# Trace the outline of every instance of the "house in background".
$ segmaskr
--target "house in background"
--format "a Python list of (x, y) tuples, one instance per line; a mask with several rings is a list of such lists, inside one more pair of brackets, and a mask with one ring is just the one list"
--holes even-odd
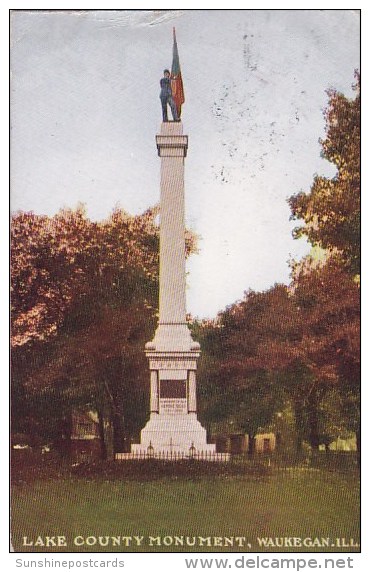
[(255, 451), (258, 453), (269, 453), (274, 451), (276, 447), (276, 437), (275, 433), (269, 432), (271, 433), (265, 433), (257, 434), (255, 438)]
[(99, 430), (98, 416), (92, 411), (84, 412), (75, 410), (72, 414), (71, 450), (72, 458), (77, 461), (87, 461), (101, 458), (101, 442)]
[[(334, 441), (330, 443), (328, 447), (329, 451), (353, 452), (357, 451), (356, 437), (353, 433), (353, 435), (346, 438), (339, 437)], [(324, 445), (320, 445), (319, 450), (323, 451), (326, 449)]]
[[(216, 448), (218, 452), (222, 452), (234, 454), (245, 454), (248, 452), (249, 442), (248, 434), (239, 433), (241, 434), (221, 435), (217, 436), (215, 440), (216, 444)], [(276, 435), (272, 432), (267, 433), (260, 433), (256, 435), (254, 449), (255, 453), (270, 453), (274, 451), (276, 447)]]

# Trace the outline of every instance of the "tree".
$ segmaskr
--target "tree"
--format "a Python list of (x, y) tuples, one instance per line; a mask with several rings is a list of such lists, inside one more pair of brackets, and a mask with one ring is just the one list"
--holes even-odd
[(351, 274), (360, 274), (360, 75), (356, 71), (355, 76), (356, 81), (353, 87), (355, 94), (355, 99), (349, 99), (334, 89), (328, 90), (329, 104), (324, 114), (326, 122), (326, 138), (320, 141), (322, 148), (321, 156), (335, 166), (337, 170), (336, 175), (331, 178), (316, 175), (310, 190), (308, 194), (301, 192), (289, 198), (293, 220), (303, 219), (304, 225), (295, 229), (295, 237), (306, 236), (311, 243), (339, 253), (344, 266)]
[[(126, 425), (130, 427), (130, 411), (125, 406), (122, 397), (127, 373), (133, 359), (133, 347), (146, 342), (143, 338), (153, 320), (156, 308), (158, 253), (158, 227), (154, 223), (155, 211), (149, 211), (138, 217), (131, 217), (122, 211), (115, 210), (109, 219), (100, 223), (93, 223), (87, 219), (83, 209), (79, 207), (76, 211), (64, 210), (51, 218), (27, 213), (18, 213), (12, 219), (12, 316), (13, 410), (19, 413), (12, 418), (16, 425), (24, 416), (24, 410), (28, 409), (28, 431), (37, 431), (45, 437), (56, 441), (62, 427), (68, 427), (73, 408), (90, 407), (98, 411), (104, 455), (112, 455), (112, 425), (118, 416), (127, 418)], [(136, 381), (141, 379), (143, 365), (140, 361), (136, 374), (126, 388), (125, 397), (135, 395)]]
[(295, 237), (306, 236), (311, 243), (325, 249), (326, 263), (318, 265), (309, 259), (304, 260), (293, 268), (293, 286), (298, 303), (307, 316), (308, 334), (304, 339), (307, 362), (317, 385), (322, 387), (321, 399), (312, 409), (311, 426), (318, 439), (320, 421), (318, 413), (327, 396), (328, 387), (332, 387), (331, 394), (339, 396), (337, 402), (348, 429), (356, 431), (358, 448), (360, 452), (359, 398), (360, 394), (360, 296), (358, 287), (360, 268), (360, 75), (356, 71), (354, 87), (355, 97), (351, 100), (335, 90), (328, 90), (329, 104), (324, 114), (326, 122), (326, 138), (321, 140), (322, 156), (336, 167), (336, 174), (332, 179), (316, 175), (309, 194), (301, 193), (289, 198), (293, 219), (302, 219), (305, 225), (295, 229)]
[(318, 411), (319, 427), (320, 443), (325, 445), (326, 452), (330, 444), (337, 440), (339, 438), (349, 438), (353, 430), (351, 420), (344, 414), (345, 408), (344, 403), (343, 394), (336, 386), (327, 391), (319, 406)]
[[(58, 328), (64, 321), (67, 311), (77, 299), (89, 298), (92, 292), (106, 292), (109, 284), (119, 293), (130, 285), (130, 275), (136, 275), (138, 270), (150, 280), (157, 282), (159, 228), (155, 225), (156, 209), (149, 210), (142, 215), (132, 217), (117, 208), (108, 219), (98, 224), (87, 219), (83, 206), (79, 206), (75, 211), (68, 209), (63, 210), (53, 217), (42, 216), (31, 213), (16, 213), (11, 220), (11, 281), (12, 347), (21, 346), (33, 340), (46, 340), (57, 334)], [(112, 279), (117, 270), (125, 271), (126, 279), (121, 283), (114, 283)]]
[[(312, 394), (314, 387), (311, 373), (304, 359), (304, 350), (301, 345), (305, 324), (304, 318), (298, 308), (293, 293), (285, 285), (277, 284), (265, 292), (247, 292), (243, 301), (233, 306), (227, 311), (224, 334), (227, 339), (225, 350), (228, 356), (221, 366), (223, 370), (233, 381), (241, 379), (247, 394), (251, 395), (247, 385), (257, 379), (264, 380), (266, 393), (271, 399), (261, 399), (260, 405), (251, 403), (256, 415), (261, 405), (265, 407), (264, 426), (272, 421), (275, 414), (282, 410), (284, 403), (291, 403), (295, 414), (297, 441), (297, 449), (300, 450), (307, 433), (307, 397)], [(255, 392), (257, 399), (262, 398)], [(236, 381), (237, 388), (240, 382)]]
[[(323, 411), (328, 392), (336, 390), (341, 392), (340, 409), (347, 403), (353, 407), (359, 394), (359, 334), (360, 302), (358, 285), (333, 257), (324, 264), (318, 265), (307, 259), (293, 268), (293, 280), (290, 287), (277, 284), (265, 292), (247, 292), (243, 300), (229, 307), (219, 315), (217, 321), (205, 325), (201, 342), (205, 367), (201, 365), (200, 374), (205, 384), (202, 391), (207, 393), (208, 404), (205, 413), (212, 421), (225, 417), (237, 419), (239, 426), (253, 437), (257, 430), (269, 424), (275, 413), (279, 412), (285, 403), (290, 403), (294, 411), (297, 437), (297, 451), (301, 450), (303, 440), (308, 440), (313, 448), (317, 448), (322, 441)], [(343, 393), (345, 386), (348, 395), (348, 385), (352, 389), (346, 401)], [(349, 430), (350, 418), (346, 415), (343, 422)], [(354, 416), (350, 422), (353, 428), (356, 424)]]
[[(197, 325), (195, 336), (200, 341), (203, 354), (199, 367), (200, 416), (209, 423), (218, 423), (226, 420), (235, 430), (247, 433), (249, 437), (249, 452), (252, 453), (256, 434), (271, 423), (274, 415), (281, 407), (283, 399), (282, 385), (278, 383), (274, 372), (256, 359), (256, 353), (259, 345), (261, 330), (259, 320), (266, 308), (266, 302), (271, 305), (275, 296), (279, 300), (284, 288), (277, 286), (273, 293), (262, 293), (248, 292), (243, 301), (232, 305), (218, 315), (216, 320)], [(272, 330), (279, 326), (269, 323)]]
[[(76, 211), (65, 210), (52, 217), (39, 216), (32, 213), (17, 213), (12, 219), (12, 315), (13, 409), (18, 414), (12, 418), (16, 426), (23, 418), (22, 427), (54, 440), (60, 435), (62, 426), (67, 437), (72, 408), (92, 408), (98, 413), (104, 457), (112, 457), (114, 446), (122, 448), (122, 428), (127, 439), (144, 424), (149, 390), (149, 378), (143, 346), (153, 335), (157, 314), (158, 292), (159, 230), (155, 220), (159, 209), (150, 209), (143, 214), (133, 217), (117, 208), (106, 221), (92, 222), (87, 218), (83, 208), (79, 207)], [(187, 254), (195, 250), (195, 237), (187, 231), (185, 238)], [(26, 421), (23, 414), (26, 409), (28, 413)]]

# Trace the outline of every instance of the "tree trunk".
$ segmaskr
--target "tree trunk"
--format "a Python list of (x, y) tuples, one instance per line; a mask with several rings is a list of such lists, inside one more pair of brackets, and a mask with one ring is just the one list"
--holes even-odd
[(101, 441), (102, 460), (114, 460), (114, 431), (112, 417), (110, 410), (105, 411), (102, 409), (98, 412), (99, 420), (99, 433)]
[(310, 428), (309, 441), (312, 448), (314, 450), (319, 451), (320, 439), (317, 427), (317, 420), (315, 415), (309, 418)]
[(250, 434), (248, 434), (248, 455), (252, 456), (255, 452), (255, 436)]
[(114, 431), (112, 419), (110, 415), (107, 415), (104, 425), (105, 435), (106, 458), (108, 460), (114, 460), (115, 457), (114, 452)]
[(72, 415), (70, 414), (63, 419), (60, 424), (60, 438), (56, 441), (56, 446), (59, 451), (60, 456), (63, 458), (71, 458), (72, 452), (72, 443), (71, 439), (72, 431)]
[(113, 440), (114, 452), (125, 452), (125, 437), (123, 417), (120, 415), (114, 413), (113, 420)]
[(361, 432), (360, 427), (356, 432), (356, 439), (357, 457), (357, 464), (360, 469), (361, 465)]
[(313, 450), (319, 450), (320, 441), (319, 428), (317, 395), (313, 392), (310, 397), (309, 404), (308, 412), (309, 434), (309, 441), (311, 446)]
[(301, 401), (296, 401), (294, 404), (295, 426), (296, 426), (296, 452), (298, 457), (302, 456), (303, 449), (304, 427), (305, 429), (303, 410), (303, 405)]
[(102, 460), (107, 460), (107, 451), (105, 439), (104, 422), (104, 418), (102, 410), (98, 410), (97, 412), (98, 414), (98, 418), (99, 424), (98, 426), (101, 445), (101, 456)]
[(282, 436), (280, 431), (276, 431), (276, 443), (275, 447), (276, 453), (281, 453), (282, 449)]

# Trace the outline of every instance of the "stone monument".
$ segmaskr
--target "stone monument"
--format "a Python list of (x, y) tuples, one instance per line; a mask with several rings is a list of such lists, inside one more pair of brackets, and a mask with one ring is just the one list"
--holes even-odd
[(188, 136), (183, 134), (183, 126), (181, 120), (181, 107), (184, 99), (175, 32), (171, 80), (175, 81), (172, 90), (177, 108), (176, 121), (163, 121), (156, 142), (161, 164), (160, 187), (160, 265), (159, 288), (159, 322), (153, 340), (147, 343), (145, 351), (149, 361), (150, 377), (150, 418), (141, 432), (141, 443), (131, 445), (131, 454), (117, 454), (119, 459), (147, 456), (160, 457), (170, 455), (174, 458), (192, 457), (224, 460), (225, 455), (217, 455), (215, 445), (207, 443), (206, 431), (201, 425), (197, 418), (196, 377), (197, 363), (200, 353), (199, 343), (193, 341), (186, 320), (185, 220), (184, 195), (184, 164), (188, 146)]
[(184, 162), (188, 146), (188, 137), (183, 134), (182, 122), (162, 122), (160, 133), (156, 137), (158, 152), (161, 159), (160, 206), (160, 267), (159, 322), (153, 341), (146, 344), (146, 354), (149, 360), (150, 378), (150, 419), (141, 433), (141, 444), (132, 445), (132, 453), (150, 453), (154, 455), (166, 453), (179, 453), (184, 456), (197, 456), (215, 452), (215, 445), (207, 444), (206, 432), (197, 419), (196, 380), (197, 361), (200, 355), (200, 345), (193, 341), (186, 320), (186, 299), (184, 193)]

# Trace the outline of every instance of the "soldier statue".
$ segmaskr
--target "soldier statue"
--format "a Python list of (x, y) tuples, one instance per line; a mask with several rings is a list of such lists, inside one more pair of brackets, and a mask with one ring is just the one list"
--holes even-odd
[(160, 98), (162, 106), (162, 110), (163, 122), (168, 122), (167, 104), (171, 107), (172, 116), (174, 121), (179, 121), (177, 111), (176, 105), (173, 98), (172, 93), (170, 76), (170, 72), (167, 68), (164, 71), (164, 77), (160, 81), (161, 92), (160, 93)]

